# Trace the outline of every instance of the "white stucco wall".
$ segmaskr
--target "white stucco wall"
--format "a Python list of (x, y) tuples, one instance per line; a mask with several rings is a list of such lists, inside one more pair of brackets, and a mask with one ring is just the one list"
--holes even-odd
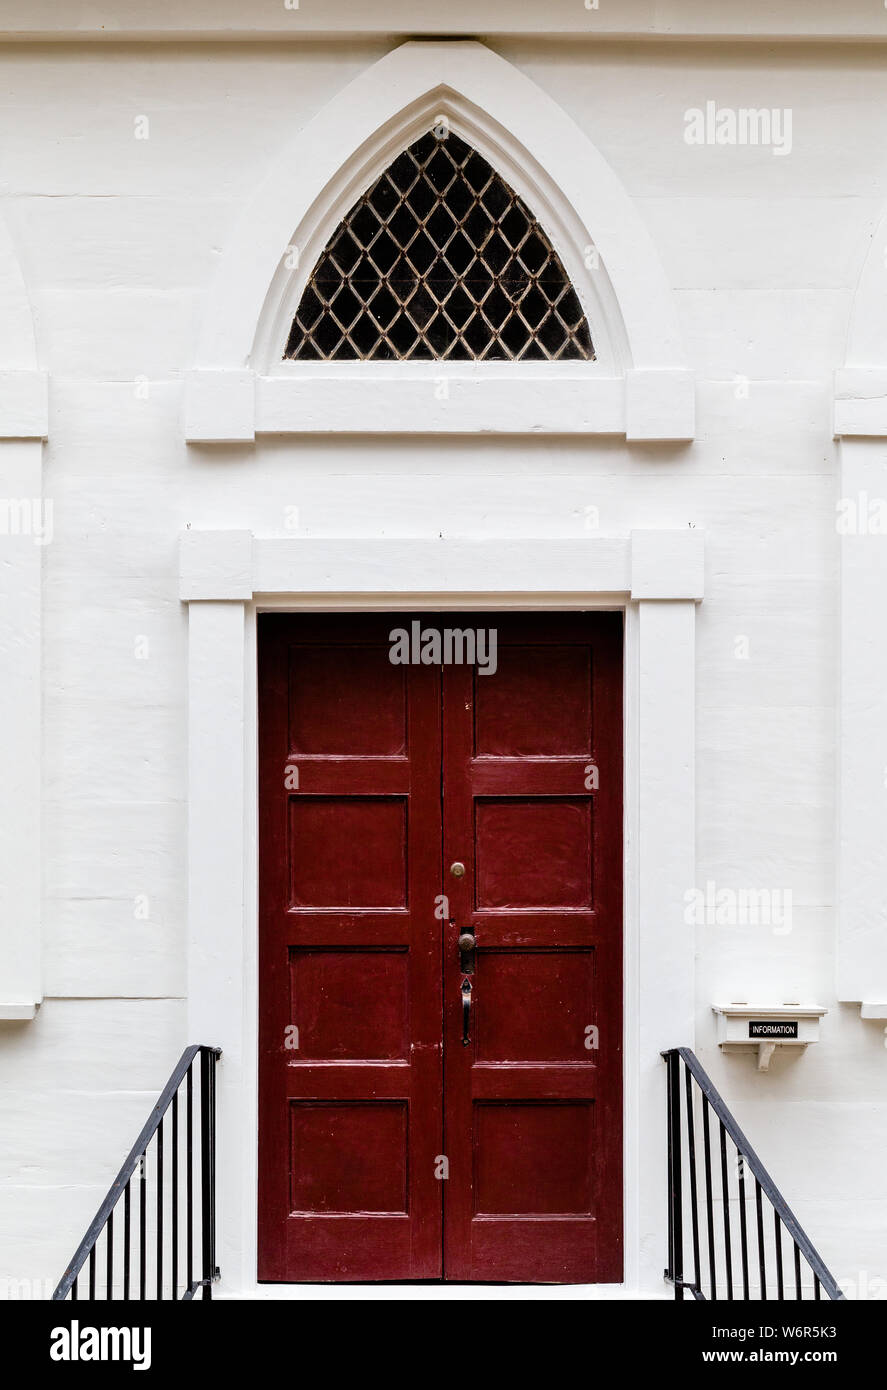
[[(312, 537), (586, 537), (587, 508), (598, 508), (602, 533), (693, 524), (707, 530), (707, 594), (697, 613), (697, 884), (791, 889), (794, 929), (699, 928), (696, 1050), (838, 1278), (887, 1277), (887, 1194), (880, 1157), (887, 1143), (884, 1029), (835, 994), (835, 816), (837, 653), (837, 448), (831, 428), (832, 371), (841, 364), (857, 275), (887, 197), (882, 50), (868, 46), (818, 47), (498, 39), (491, 45), (561, 103), (612, 166), (646, 222), (670, 280), (699, 394), (695, 443), (630, 445), (620, 438), (263, 438), (254, 446), (186, 446), (181, 429), (182, 374), (192, 366), (212, 273), (239, 212), (291, 133), (395, 41), (380, 37), (295, 45), (22, 43), (0, 51), (1, 203), (32, 299), (40, 363), (52, 373), (50, 432), (44, 455), (44, 492), (54, 500), (54, 539), (43, 551), (44, 1002), (34, 1021), (0, 1023), (0, 1278), (56, 1280), (185, 1041), (185, 1020), (187, 613), (177, 596), (177, 533), (189, 524), (284, 535), (289, 507), (298, 507), (299, 534)], [(712, 1002), (805, 1000), (828, 1007), (819, 1045), (758, 1075), (751, 1057), (722, 1057), (715, 1043)], [(720, 105), (792, 108), (793, 149), (785, 158), (766, 148), (696, 147), (684, 143), (684, 112), (714, 98)], [(150, 120), (150, 139), (134, 138), (139, 116)]]

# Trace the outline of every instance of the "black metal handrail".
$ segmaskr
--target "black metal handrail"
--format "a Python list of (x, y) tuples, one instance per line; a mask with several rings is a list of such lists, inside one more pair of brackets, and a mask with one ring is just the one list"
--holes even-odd
[[(802, 1299), (807, 1296), (837, 1300), (845, 1297), (693, 1052), (685, 1047), (662, 1052), (667, 1066), (668, 1162), (668, 1265), (664, 1277), (673, 1284), (678, 1301), (688, 1289), (694, 1299)], [(746, 1172), (754, 1179), (753, 1220), (756, 1230), (757, 1280), (750, 1268), (750, 1190), (746, 1186)], [(710, 1112), (718, 1118), (720, 1183), (713, 1183)], [(685, 1081), (686, 1151), (682, 1142), (681, 1066)], [(733, 1148), (736, 1188), (735, 1198), (729, 1181), (728, 1139)], [(791, 1277), (785, 1267), (784, 1233), (793, 1246)], [(765, 1230), (764, 1197), (773, 1209), (773, 1227)], [(701, 1111), (702, 1131), (701, 1155), (697, 1144), (696, 1101)], [(740, 1280), (737, 1276), (735, 1246), (738, 1223)], [(704, 1189), (704, 1221), (700, 1218), (699, 1187)], [(685, 1263), (692, 1265), (693, 1278), (684, 1278)], [(685, 1226), (684, 1210), (689, 1204), (690, 1224)], [(731, 1219), (731, 1205), (735, 1202), (738, 1221)], [(715, 1207), (721, 1203), (720, 1221), (716, 1219)], [(708, 1259), (700, 1258), (703, 1247)]]
[[(211, 1299), (212, 1282), (219, 1277), (215, 1254), (215, 1067), (222, 1050), (204, 1045), (191, 1045), (184, 1051), (150, 1115), (53, 1294), (52, 1300), (87, 1298), (147, 1299), (152, 1288), (156, 1299), (192, 1300), (201, 1288), (203, 1299)], [(80, 1274), (88, 1260), (88, 1293), (79, 1292)], [(199, 1236), (200, 1277), (194, 1278), (195, 1236)], [(168, 1110), (171, 1114), (170, 1144), (165, 1152), (164, 1123)], [(115, 1230), (114, 1213), (122, 1197), (124, 1217)], [(180, 1125), (180, 1090), (184, 1084), (184, 1126)], [(199, 1202), (195, 1202), (195, 1167), (199, 1165)], [(180, 1221), (180, 1191), (184, 1191), (185, 1221)], [(152, 1201), (147, 1200), (152, 1168), (154, 1177)], [(194, 1064), (199, 1055), (199, 1080), (195, 1088)], [(104, 1260), (98, 1261), (97, 1252), (102, 1237)], [(133, 1181), (138, 1215), (133, 1214)], [(194, 1124), (196, 1105), (198, 1126)]]

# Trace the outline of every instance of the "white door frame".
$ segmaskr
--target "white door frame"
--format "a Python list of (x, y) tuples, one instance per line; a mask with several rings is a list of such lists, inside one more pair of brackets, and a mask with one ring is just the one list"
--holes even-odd
[(621, 1286), (581, 1286), (582, 1296), (662, 1295), (666, 1245), (666, 1164), (663, 1047), (694, 1044), (694, 950), (692, 929), (684, 923), (686, 892), (694, 886), (695, 850), (694, 748), (695, 606), (703, 596), (703, 539), (701, 531), (634, 530), (630, 536), (573, 541), (335, 540), (261, 539), (246, 531), (186, 531), (182, 537), (180, 598), (189, 605), (188, 1039), (222, 1047), (218, 1089), (218, 1253), (222, 1297), (353, 1297), (456, 1296), (456, 1286), (360, 1286), (264, 1285), (256, 1283), (258, 1002), (257, 722), (256, 615), (267, 609), (298, 611), (617, 608), (625, 611), (625, 1062), (625, 1279)]

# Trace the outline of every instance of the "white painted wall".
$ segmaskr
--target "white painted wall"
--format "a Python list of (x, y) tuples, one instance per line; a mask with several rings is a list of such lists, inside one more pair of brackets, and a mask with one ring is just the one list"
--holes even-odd
[[(628, 444), (621, 438), (264, 437), (254, 446), (186, 446), (181, 427), (182, 374), (192, 367), (213, 270), (250, 195), (294, 130), (395, 42), (382, 36), (296, 45), (20, 43), (0, 51), (2, 213), (12, 234), (34, 310), (40, 365), (52, 371), (50, 430), (43, 461), (43, 491), (54, 500), (54, 541), (43, 549), (44, 1002), (35, 1021), (0, 1023), (0, 1280), (57, 1278), (186, 1038), (187, 612), (178, 599), (177, 536), (187, 524), (284, 536), (290, 506), (307, 537), (584, 537), (589, 506), (607, 535), (648, 527), (706, 528), (707, 595), (697, 611), (697, 883), (792, 889), (793, 931), (705, 926), (697, 931), (697, 1051), (838, 1278), (887, 1278), (887, 1095), (884, 1027), (835, 997), (835, 812), (838, 627), (837, 447), (831, 436), (831, 389), (868, 240), (887, 200), (882, 49), (876, 46), (641, 44), (499, 38), (492, 46), (557, 100), (594, 142), (633, 198), (663, 261), (698, 384), (697, 440), (692, 444)], [(719, 1054), (711, 1003), (763, 998), (824, 1004), (821, 1043), (758, 1074), (751, 1060)], [(764, 149), (685, 145), (684, 110), (714, 98), (720, 105), (792, 108), (793, 152), (783, 159)], [(150, 140), (134, 139), (136, 117), (150, 118)]]

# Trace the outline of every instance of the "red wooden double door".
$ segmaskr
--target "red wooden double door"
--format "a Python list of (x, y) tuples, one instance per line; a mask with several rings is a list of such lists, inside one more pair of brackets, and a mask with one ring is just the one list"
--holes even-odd
[[(439, 1280), (550, 1282), (620, 1281), (622, 1275), (621, 616), (617, 614), (264, 615), (259, 619), (260, 761), (260, 960), (259, 1279), (267, 1281)], [(391, 632), (421, 624), (412, 654), (436, 655), (426, 635), (473, 632), (486, 633), (485, 664), (393, 664)]]

